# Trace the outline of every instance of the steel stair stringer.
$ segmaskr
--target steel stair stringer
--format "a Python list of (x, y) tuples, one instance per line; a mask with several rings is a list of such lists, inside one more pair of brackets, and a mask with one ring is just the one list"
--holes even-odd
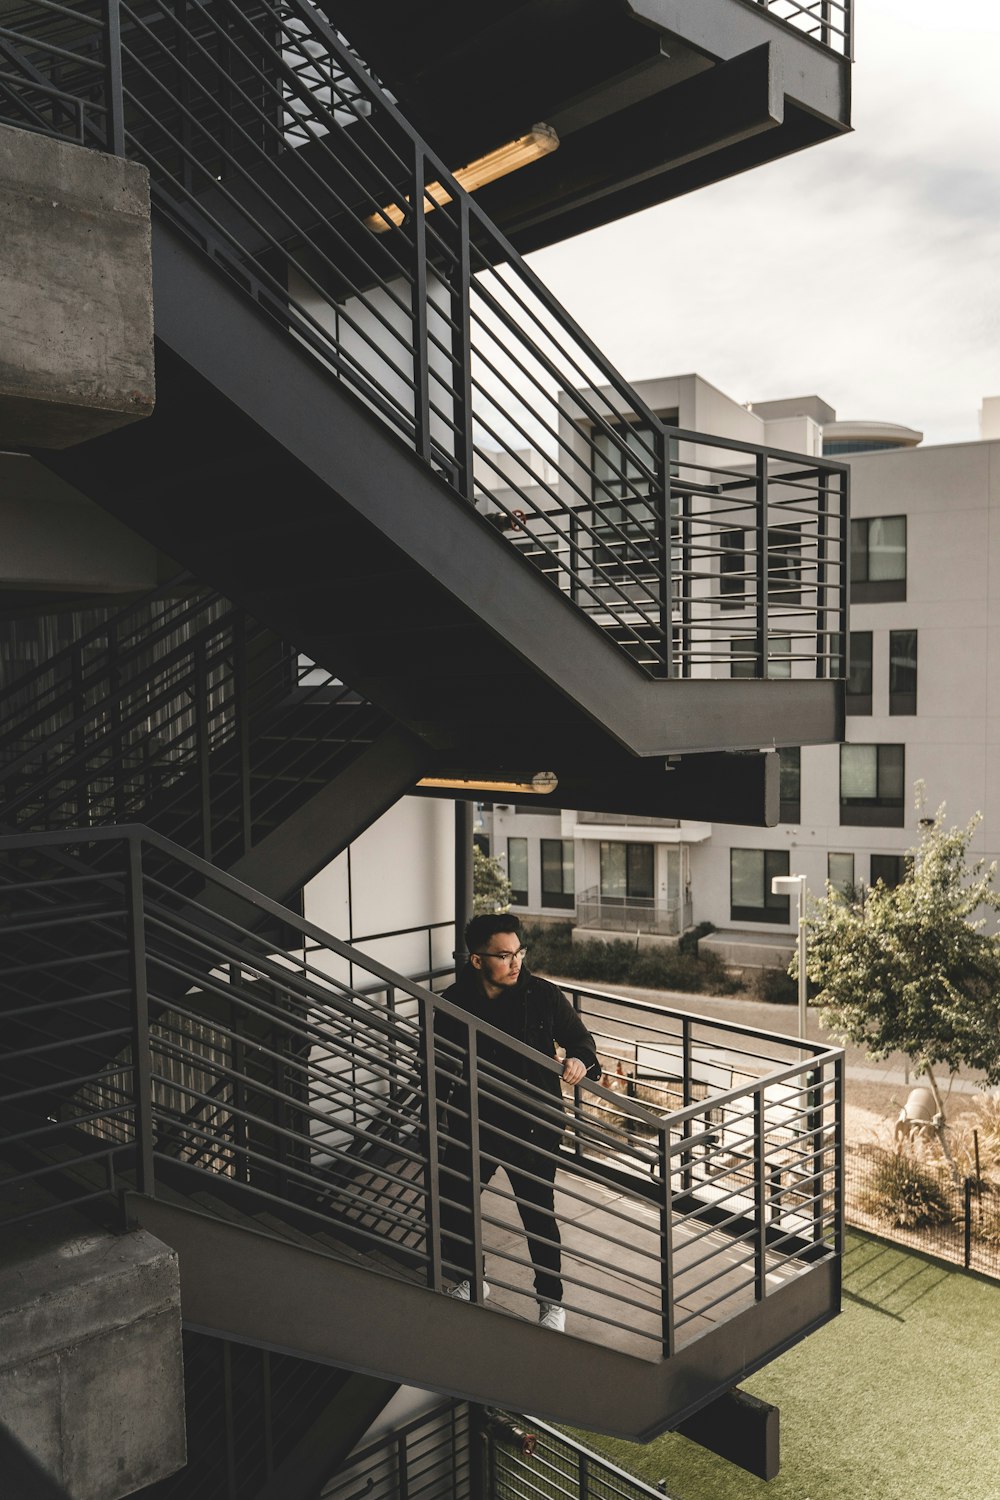
[[(482, 762), (528, 760), (537, 768), (571, 746), (578, 764), (591, 764), (609, 750), (647, 756), (772, 744), (783, 722), (794, 723), (796, 743), (837, 738), (843, 694), (834, 679), (743, 681), (719, 678), (651, 679), (479, 514), (424, 465), (369, 412), (160, 218), (154, 220), (154, 282), (158, 339), (158, 402), (148, 422), (71, 450), (44, 455), (44, 462), (123, 520), (346, 680), (437, 750)], [(515, 694), (520, 712), (497, 717), (496, 683)]]
[(835, 1315), (840, 1268), (834, 1259), (712, 1329), (665, 1361), (651, 1362), (567, 1334), (558, 1337), (526, 1321), (435, 1294), (425, 1288), (187, 1208), (128, 1193), (129, 1217), (178, 1251), (184, 1323), (210, 1333), (486, 1404), (531, 1410), (545, 1419), (643, 1441), (673, 1427)]

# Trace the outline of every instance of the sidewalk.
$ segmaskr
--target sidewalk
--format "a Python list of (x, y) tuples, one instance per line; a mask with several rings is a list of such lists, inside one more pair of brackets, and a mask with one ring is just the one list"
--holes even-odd
[[(667, 990), (640, 989), (628, 984), (600, 983), (583, 987), (638, 999), (646, 1003), (717, 1020), (736, 1022), (781, 1035), (798, 1035), (798, 1008), (794, 1005), (768, 1003), (749, 998), (715, 996)], [(856, 1110), (867, 1116), (895, 1119), (911, 1087), (920, 1085), (904, 1055), (896, 1053), (883, 1061), (874, 1061), (861, 1047), (845, 1047), (848, 1106), (852, 1113)], [(934, 1074), (947, 1112), (949, 1095), (974, 1096), (981, 1092), (976, 1075), (962, 1071), (953, 1078), (941, 1071)], [(808, 1017), (808, 1039), (833, 1044), (831, 1034), (821, 1026), (818, 1011), (810, 1010)], [(865, 1127), (871, 1120), (848, 1120), (848, 1135), (856, 1134), (854, 1126)], [(570, 986), (581, 981), (553, 981)]]

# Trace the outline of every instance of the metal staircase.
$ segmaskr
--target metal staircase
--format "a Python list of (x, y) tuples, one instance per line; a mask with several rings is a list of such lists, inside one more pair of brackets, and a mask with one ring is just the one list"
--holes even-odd
[(370, 704), (215, 592), (175, 583), (131, 603), (67, 647), (0, 688), (0, 796), (6, 830), (50, 830), (140, 821), (280, 900), (287, 900), (420, 777), (427, 751)]
[[(304, 1), (167, 5), (121, 4), (120, 38), (94, 27), (89, 42), (62, 12), (36, 6), (45, 19), (16, 39), (25, 83), (10, 90), (4, 117), (24, 124), (55, 105), (33, 80), (59, 55), (59, 104), (80, 106), (83, 141), (122, 150), (150, 167), (156, 213), (154, 250), (158, 397), (156, 413), (139, 427), (45, 459), (63, 475), (423, 738), (459, 762), (580, 768), (626, 752), (640, 756), (837, 739), (841, 728), (846, 595), (846, 481), (843, 466), (669, 428), (619, 376), (418, 136), (318, 9)], [(520, 714), (496, 717), (497, 682), (523, 706)], [(121, 90), (103, 88), (121, 63)]]
[[(489, 1402), (523, 1405), (556, 1419), (641, 1438), (675, 1424), (837, 1312), (840, 1241), (841, 1053), (577, 991), (575, 1000), (597, 1040), (609, 1074), (632, 1079), (629, 1090), (582, 1084), (567, 1101), (569, 1137), (556, 1153), (557, 1199), (574, 1357), (538, 1327), (526, 1244), (509, 1230), (514, 1200), (501, 1184), (465, 1208), (468, 1242), (489, 1254), (491, 1303), (473, 1307), (437, 1295), (462, 1273), (441, 1256), (441, 1203), (465, 1204), (465, 1175), (440, 1153), (447, 1144), (478, 1160), (478, 1115), (451, 1086), (468, 1073), (476, 1099), (508, 1100), (507, 1074), (483, 1058), (480, 1041), (498, 1035), (450, 1004), (143, 829), (99, 829), (0, 838), (0, 964), (5, 1048), (0, 1060), (0, 1120), (4, 1128), (0, 1211), (9, 1224), (72, 1204), (106, 1214), (120, 1211), (178, 1250), (184, 1270), (184, 1319), (206, 1332)], [(295, 949), (280, 952), (251, 915), (260, 909), (297, 936)], [(548, 1095), (525, 1084), (516, 1098), (535, 1115), (554, 1110)], [(219, 899), (185, 894), (189, 884), (227, 895), (231, 913), (221, 919)]]

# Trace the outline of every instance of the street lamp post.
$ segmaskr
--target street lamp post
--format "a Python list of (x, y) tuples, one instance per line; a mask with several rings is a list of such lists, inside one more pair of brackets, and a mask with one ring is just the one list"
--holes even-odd
[(807, 987), (806, 964), (806, 880), (805, 874), (794, 874), (786, 876), (772, 876), (771, 889), (773, 895), (797, 895), (798, 926), (798, 1007), (799, 1037), (805, 1040), (807, 1036)]

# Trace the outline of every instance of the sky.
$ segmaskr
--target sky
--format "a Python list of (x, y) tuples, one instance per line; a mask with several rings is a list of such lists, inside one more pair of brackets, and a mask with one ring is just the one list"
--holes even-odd
[(856, 0), (856, 60), (853, 85), (853, 133), (532, 255), (533, 267), (628, 380), (696, 371), (740, 403), (816, 392), (844, 419), (890, 421), (921, 429), (928, 444), (977, 439), (981, 398), (1000, 394), (1000, 0)]

